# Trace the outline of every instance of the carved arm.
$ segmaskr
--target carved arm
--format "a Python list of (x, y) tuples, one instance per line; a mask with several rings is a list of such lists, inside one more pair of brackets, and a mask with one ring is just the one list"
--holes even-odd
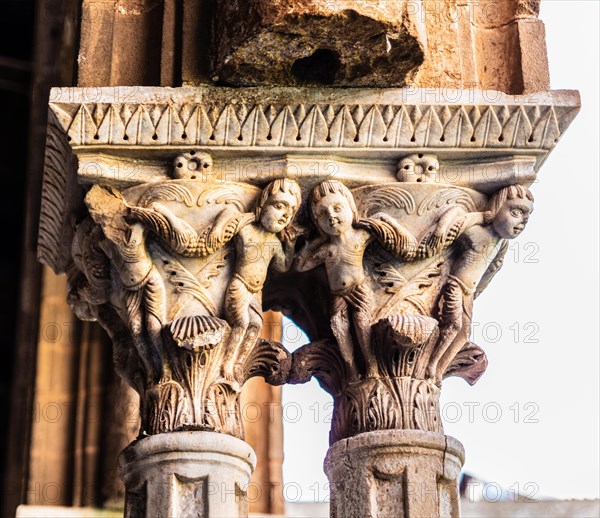
[(294, 266), (297, 271), (302, 272), (311, 270), (324, 263), (327, 257), (328, 252), (328, 248), (324, 239), (319, 239), (311, 244), (307, 244), (299, 253), (296, 259)]

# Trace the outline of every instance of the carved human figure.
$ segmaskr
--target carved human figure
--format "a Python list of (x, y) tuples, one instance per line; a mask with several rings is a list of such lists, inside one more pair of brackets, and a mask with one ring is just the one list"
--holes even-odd
[(498, 270), (498, 256), (503, 253), (505, 240), (515, 238), (523, 231), (533, 209), (533, 196), (527, 188), (519, 185), (512, 185), (501, 189), (490, 198), (487, 211), (469, 214), (466, 219), (461, 208), (455, 208), (454, 216), (463, 222), (455, 242), (461, 254), (453, 261), (448, 279), (442, 291), (440, 322), (440, 334), (427, 370), (427, 376), (439, 379), (450, 362), (465, 344), (462, 340), (456, 340), (457, 336), (464, 326), (470, 326), (473, 299), (478, 287), (488, 283)]
[(333, 298), (331, 312), (331, 327), (344, 360), (353, 373), (357, 373), (352, 335), (354, 331), (365, 365), (367, 377), (378, 377), (376, 360), (372, 351), (370, 337), (374, 305), (373, 294), (365, 278), (363, 263), (364, 251), (374, 239), (383, 248), (400, 260), (407, 262), (433, 257), (452, 244), (460, 229), (471, 216), (465, 213), (458, 214), (451, 208), (444, 212), (432, 226), (418, 239), (394, 218), (382, 211), (367, 218), (360, 218), (351, 192), (344, 184), (334, 180), (327, 180), (313, 188), (309, 204), (311, 217), (321, 236), (312, 243), (308, 243), (298, 255), (295, 267), (298, 271), (306, 271), (324, 264)]
[(315, 243), (304, 248), (297, 257), (296, 270), (306, 271), (324, 264), (333, 298), (331, 312), (331, 327), (344, 360), (353, 371), (357, 372), (351, 329), (352, 323), (366, 366), (368, 376), (376, 376), (376, 362), (370, 347), (370, 334), (372, 301), (373, 295), (365, 280), (363, 265), (363, 253), (373, 237), (367, 230), (358, 227), (359, 217), (352, 194), (342, 183), (335, 181), (323, 181), (312, 190), (310, 201), (310, 212), (313, 222), (322, 234), (322, 238)]
[[(129, 224), (126, 220), (129, 213), (129, 209), (119, 192), (95, 185), (87, 194), (86, 201), (92, 219), (100, 226), (107, 241), (101, 241), (99, 245), (108, 257), (119, 276), (121, 293), (120, 299), (127, 317), (129, 327), (134, 344), (150, 378), (160, 376), (162, 367), (166, 363), (160, 361), (163, 351), (160, 339), (160, 334), (165, 317), (166, 298), (164, 284), (161, 277), (153, 263), (146, 247), (146, 230), (141, 223)], [(153, 348), (148, 348), (144, 336), (145, 331)]]
[(321, 236), (314, 242), (309, 244), (299, 253), (296, 264), (297, 271), (306, 271), (324, 264), (333, 298), (331, 312), (331, 327), (345, 362), (354, 373), (358, 372), (355, 357), (352, 335), (354, 331), (365, 365), (366, 376), (378, 377), (376, 360), (372, 351), (370, 338), (374, 303), (372, 291), (365, 280), (363, 257), (367, 246), (374, 240), (397, 257), (405, 261), (417, 259), (419, 250), (429, 253), (431, 248), (422, 246), (413, 235), (390, 216), (384, 213), (377, 213), (370, 218), (360, 219), (352, 194), (346, 186), (336, 180), (329, 180), (321, 183), (312, 190), (310, 201), (310, 215)]
[(426, 154), (421, 153), (417, 154), (412, 154), (405, 157), (398, 162), (397, 179), (401, 182), (417, 182), (421, 183), (434, 182), (438, 181), (439, 162), (436, 156), (432, 154)]
[[(301, 202), (301, 193), (299, 185), (294, 181), (286, 179), (278, 179), (267, 185), (260, 195), (255, 207), (252, 223), (244, 225), (238, 230), (235, 241), (236, 257), (235, 271), (228, 285), (225, 300), (226, 317), (232, 328), (232, 337), (229, 343), (222, 370), (224, 376), (231, 376), (240, 360), (244, 360), (257, 339), (262, 327), (262, 289), (266, 279), (269, 267), (281, 272), (289, 270), (292, 264), (296, 237), (291, 225)], [(212, 231), (218, 235), (228, 226), (225, 222), (229, 219), (224, 211)]]
[(243, 213), (229, 205), (219, 213), (211, 225), (197, 232), (192, 226), (159, 203), (153, 203), (148, 207), (130, 207), (129, 220), (144, 222), (171, 251), (187, 257), (197, 257), (206, 256), (216, 252), (228, 242), (234, 238), (236, 253), (234, 272), (227, 288), (225, 299), (225, 316), (232, 329), (222, 369), (223, 376), (233, 378), (235, 365), (244, 359), (256, 340), (262, 326), (262, 308), (261, 295), (269, 266), (281, 272), (289, 269), (293, 258), (295, 234), (290, 227), (301, 202), (301, 191), (297, 182), (287, 179), (277, 179), (267, 185), (259, 196), (253, 213)]

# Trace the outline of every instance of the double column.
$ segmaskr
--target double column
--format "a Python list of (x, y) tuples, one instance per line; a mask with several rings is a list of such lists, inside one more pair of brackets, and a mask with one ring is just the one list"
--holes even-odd
[[(140, 394), (142, 421), (139, 438), (121, 454), (121, 467), (127, 490), (127, 516), (246, 516), (246, 490), (256, 457), (243, 439), (239, 398), (242, 385), (253, 376), (263, 376), (270, 384), (304, 383), (314, 376), (333, 397), (335, 407), (325, 468), (332, 485), (332, 516), (458, 516), (457, 478), (465, 455), (458, 441), (444, 436), (438, 402), (443, 378), (458, 375), (473, 385), (487, 368), (485, 352), (468, 338), (474, 301), (500, 269), (507, 242), (522, 233), (534, 205), (529, 188), (539, 167), (577, 111), (578, 96), (568, 93), (547, 93), (525, 101), (500, 95), (490, 104), (483, 93), (458, 92), (459, 102), (431, 104), (418, 90), (236, 89), (208, 88), (142, 88), (123, 99), (116, 88), (96, 90), (92, 103), (81, 89), (56, 89), (51, 103), (39, 244), (39, 260), (68, 275), (71, 304), (79, 318), (99, 321), (113, 339), (115, 369)], [(283, 310), (310, 336), (311, 343), (291, 354), (281, 344), (260, 338), (263, 309)]]

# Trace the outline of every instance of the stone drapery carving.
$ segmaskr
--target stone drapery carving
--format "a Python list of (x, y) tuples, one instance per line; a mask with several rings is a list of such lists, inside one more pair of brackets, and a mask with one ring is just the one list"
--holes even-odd
[[(71, 301), (81, 318), (98, 319), (114, 338), (116, 367), (143, 397), (143, 431), (150, 434), (178, 430), (215, 430), (242, 437), (237, 402), (240, 387), (249, 376), (262, 375), (273, 383), (301, 383), (315, 375), (335, 399), (331, 441), (380, 429), (414, 429), (441, 433), (438, 399), (442, 378), (453, 375), (476, 383), (488, 364), (482, 348), (468, 340), (473, 301), (500, 268), (507, 241), (522, 232), (533, 207), (528, 187), (535, 179), (537, 170), (577, 111), (578, 99), (567, 93), (542, 93), (536, 98), (511, 98), (496, 93), (493, 103), (482, 93), (460, 94), (459, 102), (428, 102), (405, 90), (315, 91), (308, 89), (240, 90), (212, 88), (152, 89), (122, 97), (113, 89), (99, 89), (91, 102), (83, 90), (53, 90), (50, 142), (61, 143), (50, 147), (44, 188), (75, 184), (72, 167), (57, 171), (56, 163), (78, 163), (77, 177), (85, 194), (85, 207), (56, 195), (44, 198), (42, 213), (57, 216), (41, 220), (40, 258), (58, 271), (67, 270), (72, 288)], [(290, 356), (279, 344), (257, 339), (263, 308), (287, 311), (313, 341)]]

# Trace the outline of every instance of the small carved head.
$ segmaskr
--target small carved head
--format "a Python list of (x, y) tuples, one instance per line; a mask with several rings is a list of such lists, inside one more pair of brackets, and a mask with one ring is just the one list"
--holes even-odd
[(517, 237), (524, 229), (533, 210), (533, 203), (534, 199), (532, 194), (527, 188), (520, 185), (511, 185), (501, 189), (492, 196), (488, 203), (488, 209), (484, 214), (484, 223), (491, 224), (495, 232), (503, 239), (511, 239)]
[(297, 182), (286, 178), (275, 180), (267, 185), (263, 190), (259, 198), (255, 207), (255, 215), (256, 221), (259, 221), (264, 228), (270, 232), (279, 233), (291, 224), (298, 210), (301, 203), (301, 189)]
[(212, 173), (213, 163), (213, 159), (208, 153), (191, 151), (190, 152), (182, 154), (176, 157), (174, 161), (173, 178), (178, 179), (201, 179), (203, 175)]
[(400, 160), (398, 164), (397, 177), (398, 181), (405, 182), (436, 182), (439, 169), (439, 163), (437, 157), (431, 154), (424, 154), (420, 153), (407, 156)]
[(355, 202), (352, 194), (346, 186), (340, 182), (335, 180), (328, 180), (322, 182), (314, 188), (311, 194), (310, 205), (310, 211), (313, 222), (322, 232), (329, 235), (336, 236), (341, 234), (358, 222), (359, 217)]

